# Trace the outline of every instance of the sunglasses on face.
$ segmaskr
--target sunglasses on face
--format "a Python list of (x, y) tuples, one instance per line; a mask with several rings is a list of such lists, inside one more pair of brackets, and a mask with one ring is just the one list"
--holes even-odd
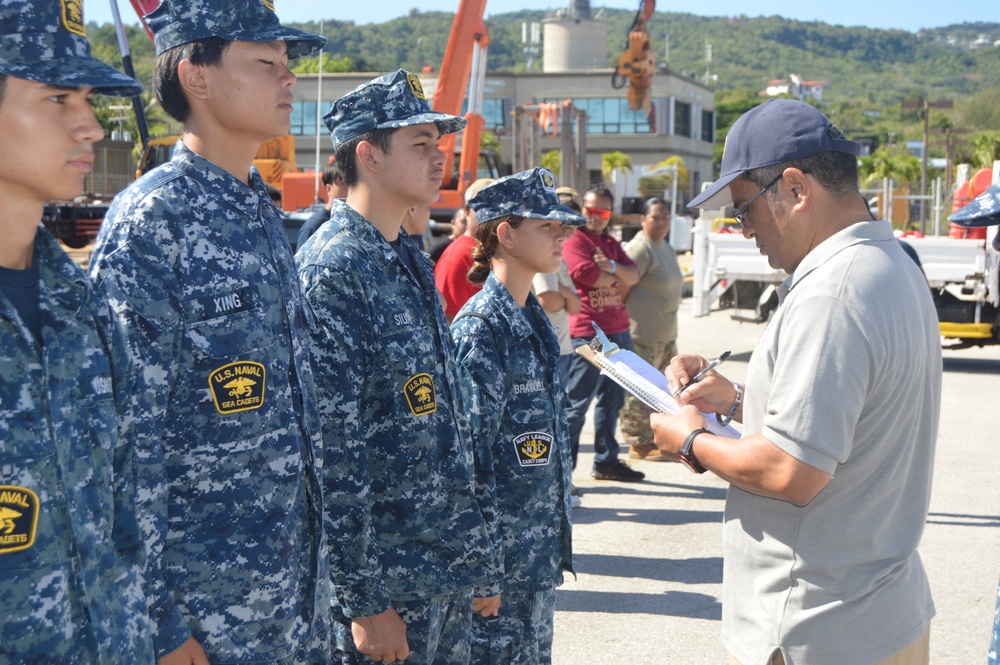
[(583, 209), (585, 215), (590, 218), (596, 218), (606, 222), (612, 215), (612, 210), (608, 209), (586, 206)]

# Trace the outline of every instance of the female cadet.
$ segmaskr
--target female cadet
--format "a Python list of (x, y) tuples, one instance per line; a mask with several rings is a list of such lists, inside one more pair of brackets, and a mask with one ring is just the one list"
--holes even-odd
[(481, 504), (496, 506), (490, 522), (494, 542), (503, 549), (504, 575), (503, 599), (497, 616), (474, 615), (472, 663), (538, 664), (550, 663), (556, 587), (562, 582), (562, 570), (571, 570), (570, 478), (572, 469), (563, 388), (556, 365), (560, 347), (542, 308), (529, 289), (535, 273), (557, 271), (568, 226), (582, 226), (586, 220), (558, 202), (551, 172), (537, 168), (503, 178), (484, 188), (469, 202), (479, 222), (469, 281), (486, 285), (462, 307), (451, 329), (458, 348), (459, 373), (471, 421), (476, 461), (477, 491), (486, 494)]

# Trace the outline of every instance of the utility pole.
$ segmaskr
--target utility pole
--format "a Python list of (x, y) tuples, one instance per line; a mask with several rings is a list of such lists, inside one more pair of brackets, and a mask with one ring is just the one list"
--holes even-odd
[[(929, 147), (929, 114), (931, 108), (953, 108), (953, 102), (950, 100), (941, 100), (933, 103), (926, 99), (922, 101), (903, 101), (900, 107), (905, 109), (922, 108), (924, 127), (923, 140), (920, 196), (926, 196), (927, 167)], [(922, 230), (925, 219), (926, 206), (921, 198), (921, 212), (920, 217)]]

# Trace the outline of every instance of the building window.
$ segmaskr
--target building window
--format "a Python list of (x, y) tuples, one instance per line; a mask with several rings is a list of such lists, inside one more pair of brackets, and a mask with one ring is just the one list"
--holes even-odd
[[(317, 105), (317, 101), (297, 101), (293, 103), (293, 109), (291, 115), (291, 128), (290, 133), (294, 135), (307, 136), (316, 136), (317, 132), (316, 121)], [(324, 102), (321, 108), (328, 109), (332, 104), (332, 102)], [(321, 122), (321, 133), (325, 131), (325, 126)]]
[[(587, 113), (587, 132), (591, 134), (642, 134), (655, 133), (649, 118), (640, 111), (633, 111), (626, 98), (575, 98), (571, 99), (573, 105)], [(546, 99), (545, 103), (559, 102), (563, 99)], [(655, 107), (651, 114), (655, 113)]]
[(714, 143), (714, 133), (713, 129), (714, 121), (714, 111), (708, 110), (703, 110), (702, 113), (701, 136), (701, 140), (705, 142)]
[(674, 108), (675, 115), (674, 128), (674, 134), (680, 136), (691, 137), (692, 133), (691, 112), (691, 104), (675, 101)]
[[(484, 129), (497, 134), (504, 132), (508, 126), (508, 100), (504, 98), (484, 98), (482, 115), (484, 119)], [(468, 109), (468, 99), (463, 101), (461, 114), (464, 116)]]

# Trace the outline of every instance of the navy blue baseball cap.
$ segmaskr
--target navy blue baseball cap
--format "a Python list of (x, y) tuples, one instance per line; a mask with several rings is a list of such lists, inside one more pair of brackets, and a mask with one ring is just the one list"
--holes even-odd
[(82, 0), (3, 0), (0, 4), (0, 73), (22, 79), (68, 88), (92, 88), (95, 93), (128, 97), (139, 95), (143, 89), (142, 83), (91, 56), (91, 47), (86, 37)]
[(508, 216), (517, 216), (535, 219), (553, 220), (571, 226), (583, 226), (588, 220), (560, 203), (552, 173), (543, 168), (535, 168), (498, 179), (480, 190), (467, 204), (473, 209), (479, 224)]
[(994, 184), (972, 201), (948, 217), (949, 222), (968, 227), (986, 227), (1000, 224), (1000, 185)]
[(323, 119), (330, 132), (334, 150), (346, 141), (376, 129), (385, 129), (432, 123), (436, 124), (442, 135), (457, 132), (464, 128), (468, 122), (464, 118), (433, 111), (426, 99), (420, 80), (416, 75), (401, 69), (393, 73), (387, 74), (359, 86), (336, 101)]
[(275, 12), (273, 0), (162, 0), (160, 5), (143, 19), (153, 33), (157, 56), (177, 46), (211, 37), (238, 42), (286, 42), (289, 60), (314, 54), (324, 47), (327, 41), (325, 37), (281, 25)]
[(831, 137), (829, 133), (832, 123), (817, 109), (799, 100), (775, 99), (747, 111), (733, 124), (726, 138), (719, 179), (689, 203), (688, 207), (713, 209), (733, 205), (729, 184), (750, 170), (784, 163), (823, 152), (838, 151), (860, 156), (861, 145), (849, 140)]

